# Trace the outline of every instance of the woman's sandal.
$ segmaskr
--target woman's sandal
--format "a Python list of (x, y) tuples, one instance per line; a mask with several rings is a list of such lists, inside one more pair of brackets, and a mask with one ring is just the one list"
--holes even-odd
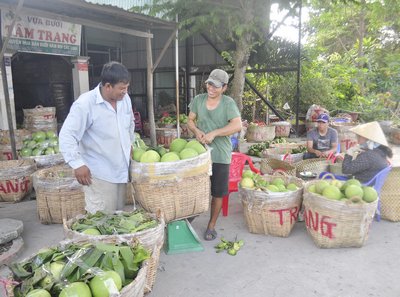
[(217, 232), (214, 230), (208, 229), (205, 231), (204, 238), (207, 241), (211, 241), (215, 239), (216, 239), (217, 235)]

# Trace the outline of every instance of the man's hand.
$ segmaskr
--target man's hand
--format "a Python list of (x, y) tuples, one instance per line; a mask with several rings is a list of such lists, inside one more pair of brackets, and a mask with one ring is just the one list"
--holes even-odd
[(91, 178), (91, 173), (89, 169), (86, 165), (84, 165), (74, 170), (75, 176), (79, 183), (83, 185), (89, 185), (92, 183)]
[(198, 129), (197, 130), (195, 134), (196, 138), (200, 143), (205, 144), (206, 144), (206, 141), (205, 136), (206, 136), (204, 132)]
[(205, 135), (205, 143), (208, 144), (212, 143), (212, 142), (216, 136), (216, 133), (215, 135), (214, 131), (210, 132)]

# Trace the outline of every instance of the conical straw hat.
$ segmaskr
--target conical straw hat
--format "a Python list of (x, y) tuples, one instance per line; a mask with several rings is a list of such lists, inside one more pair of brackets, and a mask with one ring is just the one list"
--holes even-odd
[(380, 144), (388, 147), (388, 143), (384, 134), (378, 122), (374, 121), (369, 123), (363, 124), (350, 129), (350, 131), (354, 132), (356, 134), (366, 138)]

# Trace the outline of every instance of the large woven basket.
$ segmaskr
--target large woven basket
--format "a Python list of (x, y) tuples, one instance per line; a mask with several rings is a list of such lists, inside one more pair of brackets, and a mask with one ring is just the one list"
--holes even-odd
[(247, 129), (246, 134), (245, 136), (248, 142), (261, 142), (273, 140), (275, 137), (275, 126), (261, 126), (249, 125)]
[(304, 153), (300, 153), (294, 154), (286, 152), (285, 153), (286, 149), (278, 148), (269, 148), (271, 149), (267, 149), (262, 152), (264, 158), (271, 158), (289, 162), (290, 163), (296, 163), (302, 160), (303, 160)]
[(145, 210), (154, 213), (161, 209), (164, 214), (166, 222), (177, 219), (193, 216), (207, 211), (209, 207), (210, 197), (211, 156), (209, 151), (194, 158), (173, 162), (143, 163), (132, 161), (130, 169), (135, 198)]
[[(243, 207), (245, 221), (249, 231), (252, 233), (269, 235), (283, 237), (288, 237), (291, 231), (298, 219), (298, 214), (300, 210), (302, 202), (303, 182), (298, 178), (291, 176), (279, 176), (280, 178), (284, 179), (285, 183), (294, 183), (298, 186), (298, 190), (286, 192), (276, 192), (276, 193), (252, 190), (239, 188), (239, 196), (241, 199)], [(270, 176), (262, 176), (269, 182), (278, 176), (269, 175)]]
[(156, 227), (134, 233), (114, 235), (88, 235), (72, 230), (71, 227), (74, 222), (86, 216), (80, 215), (72, 219), (63, 221), (65, 237), (72, 241), (80, 241), (85, 240), (89, 242), (103, 241), (106, 240), (123, 239), (128, 241), (137, 239), (143, 246), (151, 251), (152, 255), (149, 262), (146, 279), (145, 293), (151, 291), (155, 281), (158, 268), (160, 253), (164, 240), (165, 222), (160, 211), (159, 214), (150, 214), (160, 222)]
[(387, 177), (383, 186), (381, 190), (380, 196), (381, 208), (381, 217), (387, 220), (396, 222), (400, 221), (400, 194), (399, 190), (400, 172), (400, 167), (394, 167), (391, 171)]
[(39, 105), (32, 109), (23, 109), (24, 117), (23, 124), (24, 128), (32, 132), (41, 131), (52, 131), (57, 132), (56, 107), (44, 107)]
[[(149, 264), (149, 260), (145, 260), (147, 261), (143, 261), (142, 265), (139, 270), (134, 280), (130, 283), (122, 288), (118, 296), (121, 297), (143, 297), (145, 292), (146, 278)], [(12, 281), (12, 275), (9, 282), (7, 282), (6, 287), (7, 297), (14, 297), (13, 286), (18, 284)], [(120, 239), (114, 238), (103, 241), (109, 243), (120, 243), (126, 241), (125, 239)], [(60, 245), (64, 245), (69, 243), (69, 241), (65, 241), (60, 243)], [(84, 244), (89, 241), (82, 240), (84, 241), (79, 241), (79, 243)], [(33, 257), (34, 255), (26, 259), (20, 262), (23, 262)], [(135, 244), (135, 241), (133, 241), (129, 244)]]
[(7, 202), (17, 202), (21, 200), (32, 191), (33, 181), (32, 175), (36, 170), (36, 163), (32, 160), (10, 160), (6, 161), (0, 161), (0, 201)]
[[(17, 150), (22, 148), (23, 146), (23, 141), (30, 138), (31, 136), (31, 132), (25, 129), (16, 129), (18, 130), (14, 130), (14, 136), (16, 148)], [(11, 145), (11, 139), (9, 130), (1, 130), (0, 128), (0, 145)]]
[(284, 121), (280, 121), (278, 122), (274, 122), (270, 124), (273, 126), (275, 126), (275, 137), (289, 137), (291, 128), (291, 123), (289, 122)]
[(45, 168), (63, 164), (65, 163), (64, 159), (61, 153), (56, 153), (58, 154), (44, 155), (36, 156), (22, 157), (22, 159), (26, 159), (33, 160), (37, 163), (37, 168)]
[(320, 173), (328, 171), (330, 162), (325, 159), (322, 159), (317, 158), (313, 159), (308, 159), (300, 161), (294, 164), (296, 168), (296, 173), (299, 178), (300, 176), (300, 172), (304, 172), (306, 171), (314, 173), (318, 176)]
[(79, 214), (85, 214), (85, 202), (84, 193), (81, 186), (77, 181), (73, 173), (73, 169), (66, 165), (60, 165), (39, 170), (35, 173), (33, 182), (36, 193), (37, 211), (40, 222), (44, 224), (57, 223), (63, 223), (63, 219), (68, 220), (75, 217)]
[(288, 162), (272, 158), (262, 158), (261, 161), (260, 169), (262, 174), (273, 174), (276, 172), (283, 172), (288, 175), (296, 176), (296, 169), (293, 165), (288, 163)]
[(340, 145), (340, 150), (342, 153), (347, 151), (350, 148), (356, 145), (357, 143), (357, 138), (355, 133), (349, 130), (357, 125), (355, 123), (347, 122), (331, 122), (331, 127), (335, 129), (337, 131), (338, 135), (338, 141)]
[(374, 217), (377, 207), (377, 201), (370, 203), (352, 203), (347, 200), (339, 201), (326, 198), (320, 195), (308, 191), (308, 187), (319, 181), (310, 181), (305, 184), (303, 199), (305, 224), (308, 233), (312, 238), (314, 242), (318, 247), (325, 248), (360, 247), (364, 245), (368, 237), (369, 229)]

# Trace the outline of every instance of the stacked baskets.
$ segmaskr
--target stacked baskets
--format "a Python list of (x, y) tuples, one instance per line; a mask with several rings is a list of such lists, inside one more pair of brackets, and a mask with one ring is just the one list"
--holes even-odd
[[(283, 192), (274, 192), (258, 191), (241, 188), (239, 188), (239, 196), (240, 196), (244, 211), (244, 216), (249, 232), (258, 234), (262, 234), (283, 237), (288, 237), (291, 231), (298, 219), (298, 214), (300, 210), (302, 202), (303, 183), (302, 180), (292, 176), (279, 176), (281, 178), (285, 181), (285, 184), (294, 183), (299, 188), (295, 191)], [(271, 175), (262, 177), (269, 182), (278, 176), (276, 176)]]
[(247, 142), (260, 142), (272, 140), (275, 138), (275, 126), (264, 126), (250, 125), (247, 127), (246, 136)]
[(209, 207), (210, 194), (211, 155), (209, 150), (206, 152), (194, 158), (183, 160), (176, 162), (141, 163), (134, 161), (131, 162), (130, 170), (135, 198), (145, 210), (154, 213), (161, 209), (164, 213), (166, 222), (177, 219), (193, 216), (207, 211)]
[(62, 223), (64, 219), (70, 219), (75, 217), (76, 215), (85, 213), (85, 204), (84, 193), (81, 186), (77, 181), (73, 173), (73, 169), (68, 166), (53, 166), (55, 167), (45, 168), (35, 172), (33, 181), (36, 194), (38, 216), (40, 221), (45, 224), (54, 223)]
[(400, 194), (398, 189), (400, 177), (400, 167), (394, 167), (391, 171), (387, 177), (383, 186), (381, 190), (380, 198), (381, 208), (381, 218), (391, 221), (396, 222), (400, 221)]

